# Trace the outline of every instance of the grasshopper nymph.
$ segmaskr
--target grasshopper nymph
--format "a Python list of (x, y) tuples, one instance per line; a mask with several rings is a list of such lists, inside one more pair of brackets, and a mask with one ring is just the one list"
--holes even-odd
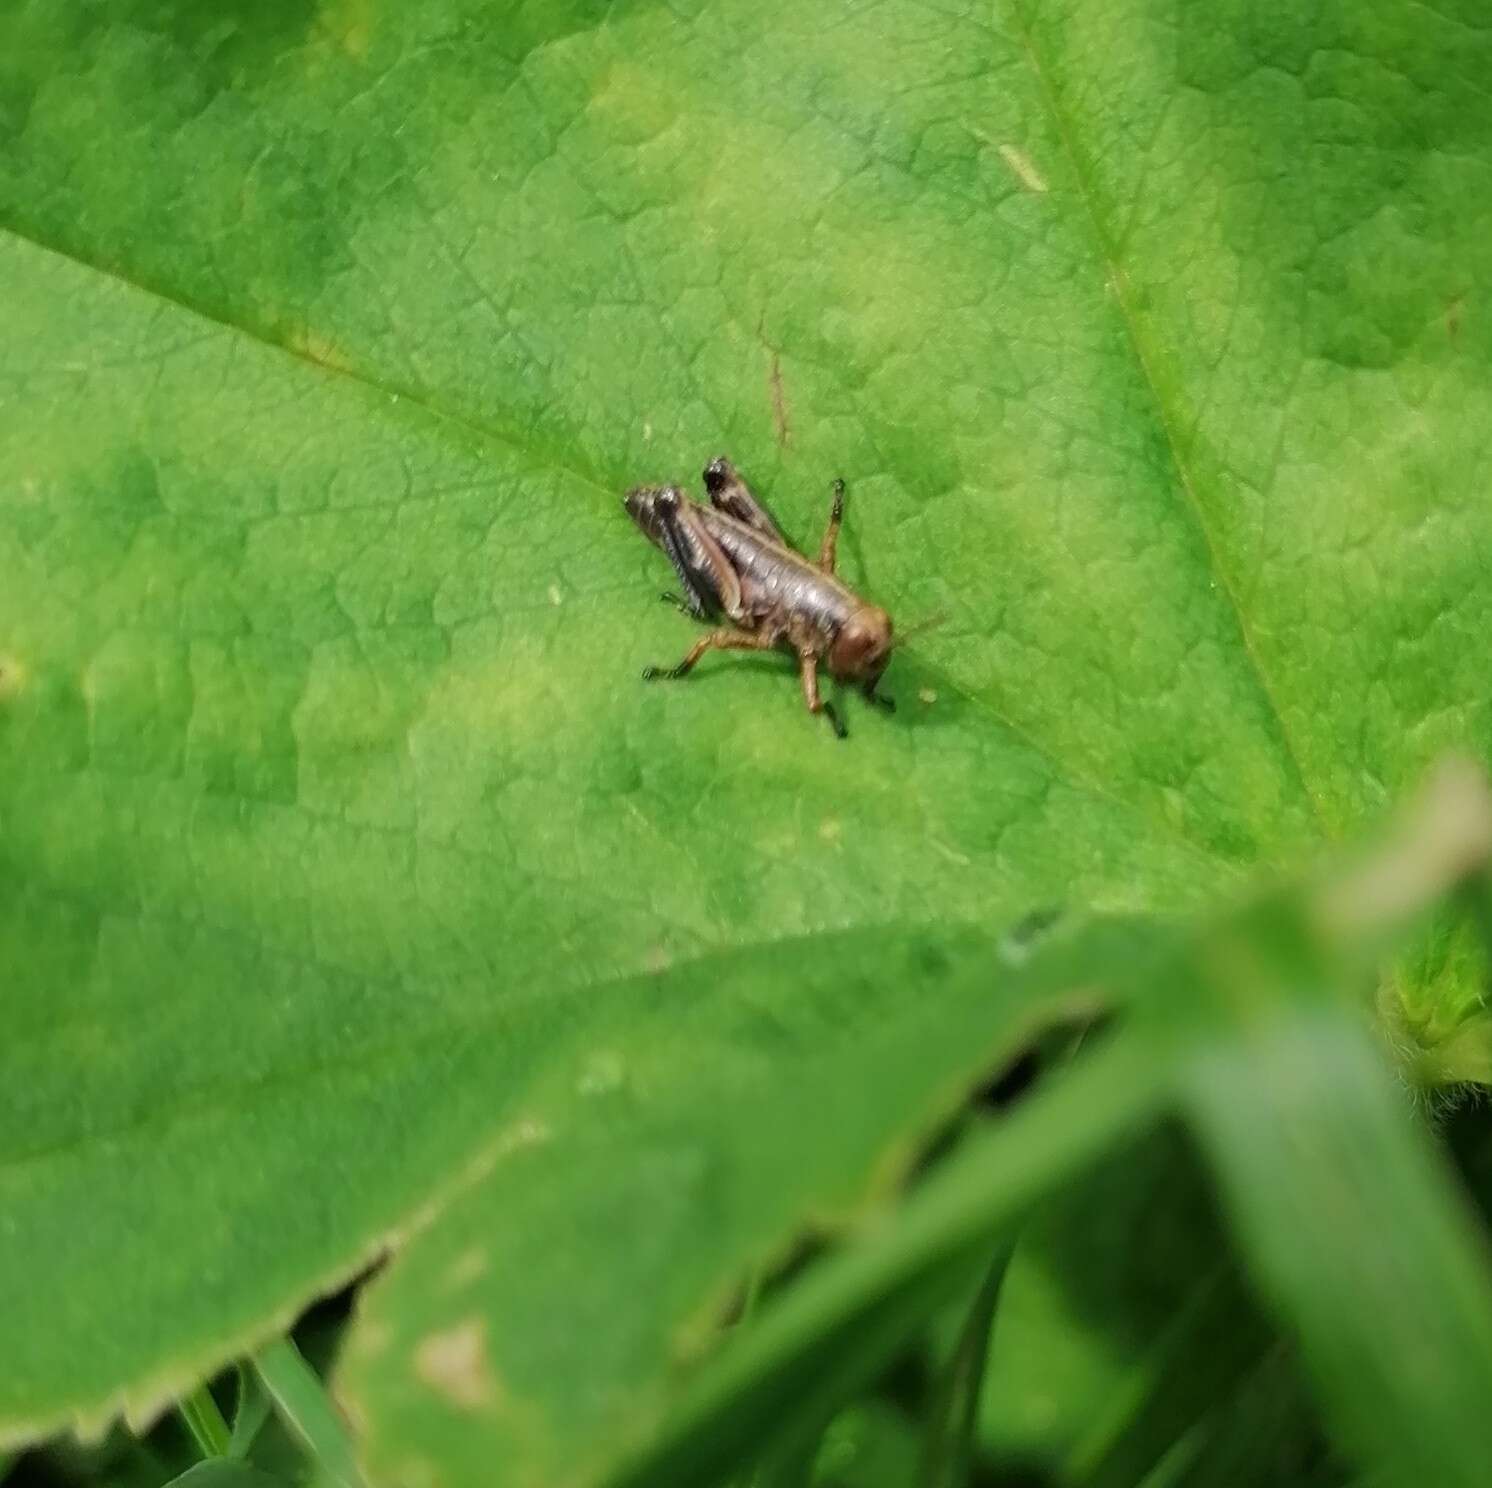
[(730, 625), (701, 637), (675, 667), (647, 667), (644, 680), (684, 678), (704, 653), (712, 649), (767, 650), (783, 646), (797, 655), (804, 700), (811, 713), (824, 715), (839, 739), (847, 732), (832, 705), (819, 696), (818, 669), (822, 663), (836, 679), (859, 684), (867, 698), (891, 712), (895, 703), (875, 691), (892, 651), (892, 622), (886, 611), (862, 599), (835, 575), (836, 542), (843, 514), (844, 483), (836, 479), (829, 521), (816, 563), (792, 547), (728, 460), (721, 456), (702, 472), (710, 506), (689, 499), (679, 487), (639, 487), (626, 494), (624, 507), (643, 533), (670, 558), (685, 597), (662, 596), (696, 618), (725, 618)]

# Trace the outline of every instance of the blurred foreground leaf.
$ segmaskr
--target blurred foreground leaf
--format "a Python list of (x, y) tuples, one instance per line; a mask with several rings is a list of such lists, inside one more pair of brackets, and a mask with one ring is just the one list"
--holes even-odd
[[(447, 1462), (458, 1476), (498, 1459), (505, 1481), (540, 1484), (567, 1473), (600, 1482), (617, 1460), (636, 1459), (640, 1481), (702, 1482), (791, 1421), (819, 1423), (960, 1285), (989, 1264), (987, 1233), (1131, 1128), (1158, 1077), (1132, 1067), (1087, 1071), (1036, 1104), (987, 1158), (960, 1180), (932, 1178), (942, 1199), (904, 1238), (887, 1200), (938, 1121), (1051, 1013), (1116, 965), (1143, 960), (1150, 938), (1131, 926), (1099, 924), (1058, 936), (1020, 969), (1005, 968), (976, 937), (955, 960), (926, 946), (905, 954), (851, 942), (801, 949), (792, 979), (743, 982), (747, 959), (703, 989), (673, 978), (659, 983), (652, 1021), (637, 1022), (640, 1000), (602, 1037), (578, 1088), (535, 1093), (486, 1180), (449, 1206), (387, 1282), (375, 1285), (342, 1370), (342, 1386), (365, 1429), (374, 1478), (400, 1479)], [(831, 1249), (719, 1350), (729, 1283), (783, 1254), (802, 1215)]]

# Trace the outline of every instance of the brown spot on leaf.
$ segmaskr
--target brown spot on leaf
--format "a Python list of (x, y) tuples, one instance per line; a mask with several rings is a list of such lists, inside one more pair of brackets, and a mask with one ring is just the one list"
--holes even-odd
[(791, 428), (779, 353), (767, 340), (765, 333), (765, 309), (758, 321), (757, 334), (759, 341), (769, 357), (768, 385), (774, 426), (777, 443), (785, 448), (791, 440)]
[(478, 1410), (493, 1405), (498, 1398), (499, 1388), (488, 1358), (485, 1320), (472, 1317), (448, 1329), (427, 1335), (415, 1348), (413, 1359), (414, 1372), (419, 1379), (451, 1403), (464, 1410)]

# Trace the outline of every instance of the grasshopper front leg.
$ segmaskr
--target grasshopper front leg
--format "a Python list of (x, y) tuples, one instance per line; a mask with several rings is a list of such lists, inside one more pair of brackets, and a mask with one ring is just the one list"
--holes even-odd
[(699, 639), (680, 662), (672, 668), (649, 666), (642, 671), (643, 680), (678, 680), (686, 676), (706, 652), (714, 649), (727, 650), (770, 650), (776, 645), (775, 639), (765, 634), (731, 630), (717, 630)]
[(800, 671), (804, 700), (811, 714), (823, 714), (829, 723), (836, 737), (842, 740), (847, 736), (847, 731), (832, 704), (822, 699), (819, 692), (817, 673), (818, 659), (812, 651), (802, 651), (800, 655)]

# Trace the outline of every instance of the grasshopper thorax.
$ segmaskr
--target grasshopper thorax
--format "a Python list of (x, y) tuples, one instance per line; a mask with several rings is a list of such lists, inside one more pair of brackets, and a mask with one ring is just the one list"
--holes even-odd
[(874, 605), (862, 605), (854, 611), (840, 628), (829, 649), (827, 659), (829, 670), (839, 680), (873, 684), (887, 665), (892, 645), (892, 622), (886, 611)]

